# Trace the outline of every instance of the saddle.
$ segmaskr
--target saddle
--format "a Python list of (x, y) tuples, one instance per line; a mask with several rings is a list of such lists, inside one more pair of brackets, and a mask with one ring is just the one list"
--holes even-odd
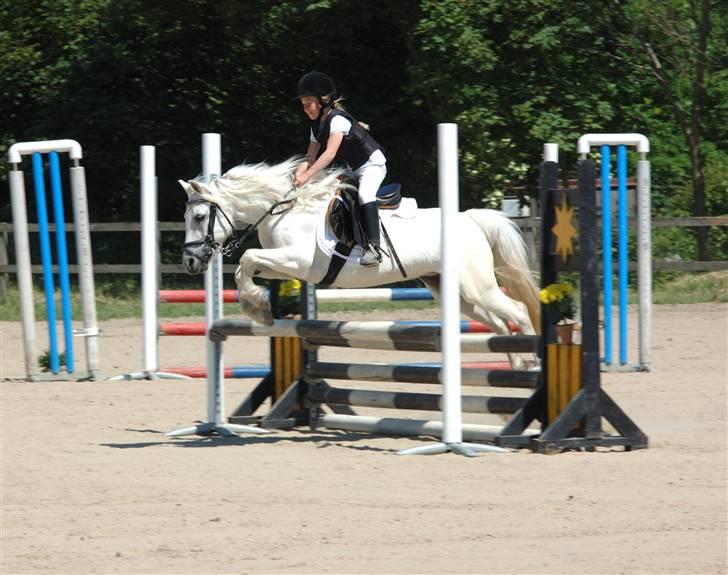
[[(360, 245), (366, 247), (368, 242), (359, 213), (358, 195), (355, 189), (341, 189), (331, 200), (327, 208), (326, 220), (338, 242), (346, 246)], [(377, 192), (376, 197), (377, 205), (379, 210), (396, 210), (402, 201), (401, 190), (401, 184), (393, 183), (381, 187)]]
[[(366, 248), (369, 243), (359, 213), (358, 195), (356, 189), (349, 189), (345, 188), (338, 191), (328, 204), (326, 215), (326, 221), (337, 240), (335, 251), (324, 278), (319, 282), (319, 286), (327, 286), (333, 283), (346, 261), (343, 256), (348, 256), (356, 245)], [(402, 199), (401, 192), (401, 184), (393, 183), (381, 187), (376, 194), (378, 210), (396, 210), (400, 205)], [(391, 242), (385, 226), (381, 224), (384, 240), (388, 244), (391, 254), (405, 279), (407, 275)]]

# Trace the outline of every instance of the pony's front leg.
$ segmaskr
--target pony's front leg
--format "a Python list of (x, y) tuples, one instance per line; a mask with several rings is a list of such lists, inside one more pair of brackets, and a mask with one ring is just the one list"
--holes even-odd
[(248, 249), (240, 259), (238, 268), (235, 273), (235, 280), (238, 288), (241, 311), (255, 321), (268, 325), (274, 322), (266, 289), (255, 284), (252, 278), (256, 276), (268, 279), (283, 279), (300, 278), (301, 270), (296, 257), (296, 253), (284, 248), (278, 249)]
[(239, 304), (242, 313), (257, 322), (269, 325), (273, 324), (273, 317), (271, 312), (266, 290), (255, 284), (252, 280), (252, 276), (244, 271), (242, 257), (240, 263), (235, 272), (235, 281), (238, 288), (239, 296)]

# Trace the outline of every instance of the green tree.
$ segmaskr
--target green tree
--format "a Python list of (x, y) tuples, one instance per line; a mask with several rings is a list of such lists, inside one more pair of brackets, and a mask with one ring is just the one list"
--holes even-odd
[[(689, 175), (692, 187), (692, 213), (696, 216), (707, 216), (709, 204), (706, 189), (706, 157), (719, 155), (725, 162), (728, 126), (728, 40), (728, 10), (725, 3), (708, 0), (665, 0), (661, 2), (651, 2), (644, 0), (614, 0), (614, 5), (620, 17), (617, 24), (626, 60), (636, 70), (649, 70), (648, 78), (655, 84), (650, 92), (656, 103), (669, 109), (672, 123), (677, 125), (686, 143), (690, 165)], [(707, 228), (697, 228), (698, 257), (701, 261), (711, 259)]]
[[(608, 3), (567, 0), (369, 0), (323, 0), (315, 2), (292, 0), (204, 0), (144, 2), (140, 0), (38, 0), (18, 9), (7, 0), (0, 0), (0, 68), (4, 81), (0, 91), (0, 153), (13, 141), (67, 137), (78, 139), (84, 148), (93, 220), (138, 219), (138, 147), (144, 143), (158, 145), (159, 219), (180, 220), (184, 204), (176, 180), (198, 175), (200, 132), (222, 132), (224, 169), (241, 162), (276, 161), (304, 152), (309, 124), (293, 98), (297, 78), (314, 67), (333, 75), (351, 113), (371, 125), (373, 134), (387, 149), (389, 181), (398, 181), (425, 206), (436, 204), (436, 123), (455, 121), (460, 127), (462, 207), (495, 203), (514, 181), (534, 184), (543, 142), (554, 141), (562, 145), (563, 166), (573, 166), (577, 136), (590, 131), (642, 131), (650, 137), (653, 147), (653, 203), (658, 213), (725, 213), (728, 204), (721, 166), (726, 164), (728, 93), (726, 35), (726, 3), (715, 0), (614, 0)], [(8, 202), (1, 202), (2, 219), (9, 217)]]
[(510, 182), (522, 180), (528, 171), (532, 183), (540, 160), (542, 143), (549, 141), (559, 143), (567, 156), (581, 134), (591, 131), (616, 129), (620, 118), (618, 97), (622, 71), (610, 54), (616, 48), (611, 33), (609, 7), (599, 3), (478, 0), (424, 0), (421, 4), (422, 15), (414, 34), (420, 56), (412, 69), (412, 90), (420, 92), (435, 121), (455, 121), (460, 125), (463, 166), (461, 189), (470, 205), (481, 203), (495, 192), (495, 197), (507, 190)]

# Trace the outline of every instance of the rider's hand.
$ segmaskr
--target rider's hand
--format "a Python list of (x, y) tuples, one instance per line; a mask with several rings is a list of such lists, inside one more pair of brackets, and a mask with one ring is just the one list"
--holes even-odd
[(309, 162), (303, 161), (299, 166), (294, 176), (293, 181), (293, 185), (297, 187), (304, 184), (306, 181), (301, 181), (301, 177), (307, 170), (310, 165)]
[(310, 180), (310, 176), (306, 176), (305, 172), (300, 174), (296, 174), (293, 181), (294, 186), (299, 187), (305, 184)]

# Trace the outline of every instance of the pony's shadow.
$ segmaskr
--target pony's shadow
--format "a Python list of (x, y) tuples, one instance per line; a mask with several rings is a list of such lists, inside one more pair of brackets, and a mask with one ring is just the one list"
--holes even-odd
[[(165, 436), (165, 440), (128, 443), (102, 443), (101, 446), (116, 449), (138, 449), (150, 447), (163, 446), (179, 448), (200, 448), (263, 445), (282, 443), (314, 443), (318, 449), (333, 448), (339, 448), (387, 453), (397, 453), (400, 449), (374, 447), (370, 445), (353, 444), (389, 436), (377, 434), (318, 429), (313, 431), (299, 431), (300, 435), (275, 435), (275, 430), (271, 434), (259, 435), (245, 435), (223, 436), (216, 434), (197, 436), (169, 437)], [(141, 433), (148, 433), (162, 435), (164, 431), (149, 429), (130, 429), (125, 430)], [(423, 438), (400, 437), (404, 440), (421, 442)]]

